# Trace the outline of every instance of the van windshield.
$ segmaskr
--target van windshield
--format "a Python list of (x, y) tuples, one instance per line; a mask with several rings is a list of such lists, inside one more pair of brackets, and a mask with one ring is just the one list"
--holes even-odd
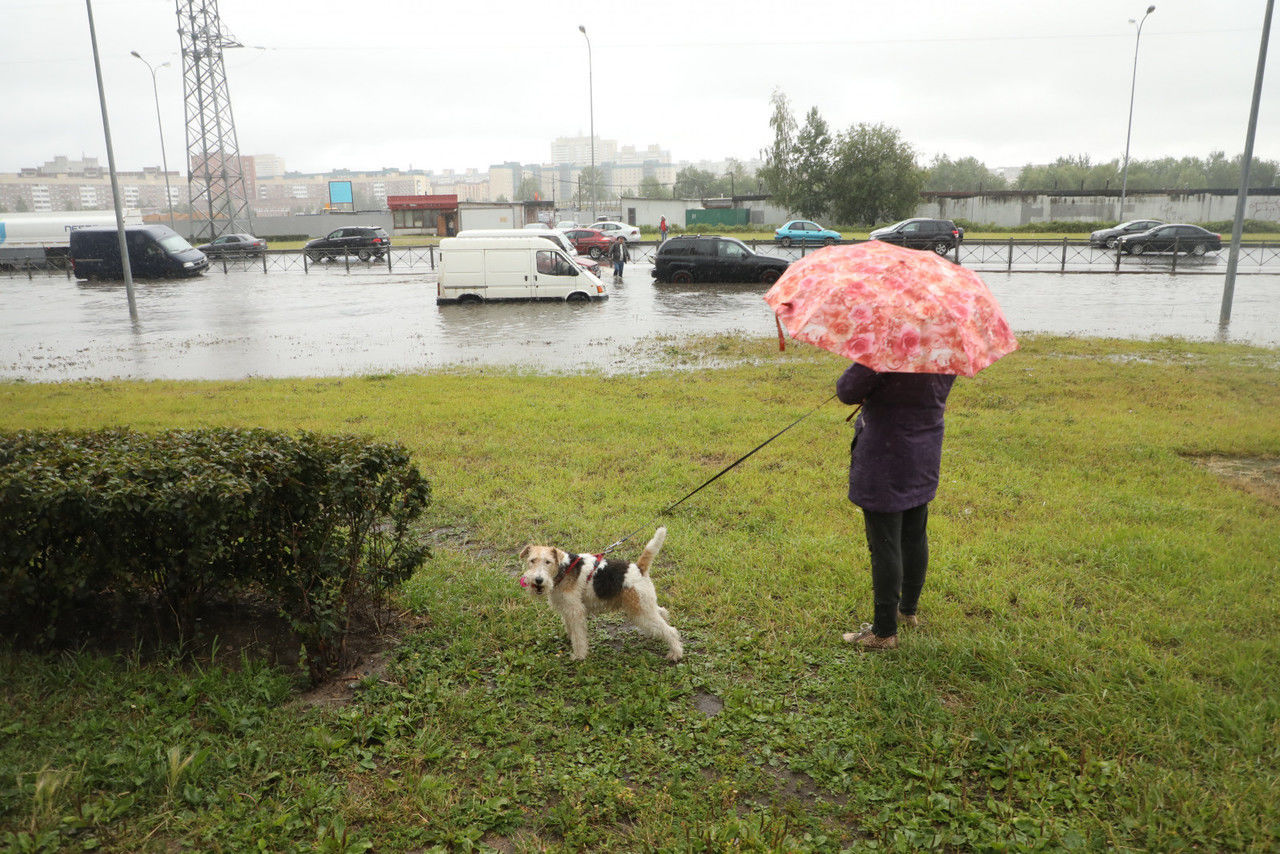
[(160, 245), (168, 252), (174, 253), (192, 249), (192, 245), (185, 239), (181, 236), (175, 233), (164, 237), (159, 240)]

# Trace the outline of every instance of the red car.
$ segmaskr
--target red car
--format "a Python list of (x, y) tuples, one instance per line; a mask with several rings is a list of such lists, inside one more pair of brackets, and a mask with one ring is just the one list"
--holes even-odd
[(596, 229), (588, 228), (566, 230), (564, 234), (570, 240), (579, 254), (587, 254), (593, 258), (598, 259), (607, 255), (615, 239)]

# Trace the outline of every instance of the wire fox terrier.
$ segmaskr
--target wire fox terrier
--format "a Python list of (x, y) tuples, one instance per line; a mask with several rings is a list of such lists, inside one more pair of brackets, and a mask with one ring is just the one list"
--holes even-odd
[(572, 648), (572, 660), (580, 661), (588, 656), (587, 616), (608, 611), (622, 611), (641, 633), (666, 641), (668, 648), (667, 659), (675, 663), (682, 657), (683, 649), (678, 631), (667, 622), (668, 611), (657, 603), (656, 589), (648, 574), (649, 566), (659, 553), (666, 536), (666, 527), (659, 527), (635, 563), (588, 554), (573, 554), (551, 546), (527, 545), (519, 554), (526, 567), (518, 582), (536, 599), (543, 599), (562, 617)]

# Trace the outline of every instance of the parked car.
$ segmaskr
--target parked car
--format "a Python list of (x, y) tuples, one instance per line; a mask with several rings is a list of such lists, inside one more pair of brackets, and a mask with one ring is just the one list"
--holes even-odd
[(608, 253), (616, 238), (609, 236), (599, 229), (591, 228), (576, 228), (564, 232), (579, 254), (585, 254), (595, 259), (599, 259)]
[(754, 253), (740, 241), (729, 237), (683, 235), (669, 238), (661, 244), (656, 254), (652, 274), (657, 282), (687, 283), (694, 282), (758, 282), (771, 283), (777, 280), (787, 268), (788, 262), (783, 259)]
[(267, 244), (265, 240), (246, 233), (232, 233), (223, 235), (208, 243), (195, 247), (211, 258), (220, 257), (261, 257), (267, 249)]
[(1186, 224), (1162, 224), (1144, 232), (1123, 236), (1118, 239), (1118, 245), (1123, 253), (1138, 255), (1147, 252), (1183, 252), (1198, 256), (1210, 251), (1220, 250), (1222, 246), (1221, 236), (1196, 225)]
[(963, 239), (963, 230), (957, 227), (953, 221), (945, 219), (911, 218), (870, 232), (869, 238), (910, 248), (923, 249), (930, 249), (939, 254), (945, 254), (957, 247)]
[(775, 241), (783, 246), (789, 246), (793, 244), (817, 244), (830, 245), (842, 239), (842, 235), (838, 232), (823, 227), (811, 221), (803, 220), (793, 220), (786, 223), (775, 231)]
[(360, 261), (381, 260), (391, 245), (391, 240), (384, 228), (376, 226), (348, 226), (336, 229), (324, 237), (311, 240), (305, 244), (304, 251), (311, 261), (333, 260), (340, 256), (355, 255)]
[(641, 233), (638, 227), (619, 222), (606, 220), (593, 223), (590, 228), (597, 229), (612, 238), (622, 237), (629, 243), (641, 241)]
[(1164, 223), (1163, 221), (1148, 219), (1138, 219), (1121, 223), (1113, 227), (1094, 231), (1090, 234), (1089, 241), (1091, 246), (1102, 248), (1115, 248), (1118, 239), (1123, 236), (1147, 231)]
[(560, 230), (565, 230), (583, 227), (576, 221), (567, 220), (565, 221), (560, 221), (555, 224), (555, 229)]

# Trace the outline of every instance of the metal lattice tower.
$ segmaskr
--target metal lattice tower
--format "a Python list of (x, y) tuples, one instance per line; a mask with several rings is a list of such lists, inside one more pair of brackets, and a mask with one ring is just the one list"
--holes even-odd
[(192, 237), (203, 242), (228, 232), (252, 230), (252, 215), (242, 167), (223, 58), (223, 49), (242, 47), (241, 43), (222, 31), (216, 0), (176, 0), (183, 68), (189, 197), (193, 216)]

